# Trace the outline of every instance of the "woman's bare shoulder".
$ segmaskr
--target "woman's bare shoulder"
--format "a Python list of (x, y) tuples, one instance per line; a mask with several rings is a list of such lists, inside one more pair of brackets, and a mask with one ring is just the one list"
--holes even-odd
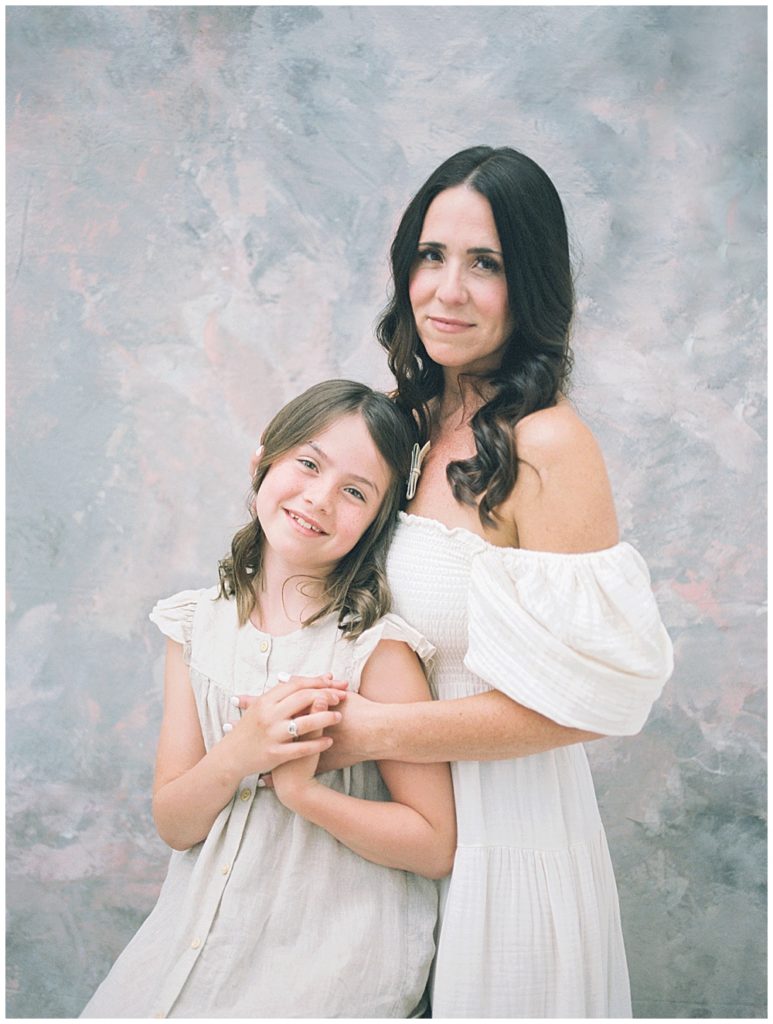
[(548, 466), (567, 459), (575, 460), (579, 457), (585, 459), (599, 458), (603, 461), (601, 450), (592, 432), (569, 402), (564, 400), (552, 407), (539, 410), (525, 417), (516, 425), (515, 434), (518, 456), (539, 471), (541, 465)]
[(520, 547), (563, 552), (578, 552), (602, 549), (614, 545), (619, 537), (612, 493), (602, 451), (593, 433), (567, 400), (555, 406), (533, 413), (519, 422), (515, 429), (516, 446), (520, 463), (518, 481), (506, 505), (508, 514), (515, 522)]

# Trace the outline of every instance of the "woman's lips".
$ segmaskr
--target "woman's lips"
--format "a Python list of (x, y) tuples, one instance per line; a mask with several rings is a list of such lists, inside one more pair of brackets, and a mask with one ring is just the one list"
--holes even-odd
[(438, 331), (449, 333), (458, 333), (467, 330), (474, 325), (468, 322), (447, 318), (434, 317), (430, 316), (428, 318)]

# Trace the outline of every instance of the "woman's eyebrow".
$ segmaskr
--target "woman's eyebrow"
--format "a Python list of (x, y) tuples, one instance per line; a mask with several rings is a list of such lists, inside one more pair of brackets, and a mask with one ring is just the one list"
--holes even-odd
[[(497, 249), (489, 247), (473, 247), (466, 250), (468, 254), (492, 254), (502, 256), (503, 254)], [(443, 250), (444, 250), (448, 247), (443, 243), (430, 240), (421, 240), (418, 245), (431, 246)]]
[[(352, 480), (372, 488), (376, 495), (380, 497), (380, 491), (376, 484), (370, 480), (357, 474), (349, 473), (348, 475)], [(308, 441), (307, 444), (325, 461), (331, 464), (331, 459), (317, 443), (313, 441)]]

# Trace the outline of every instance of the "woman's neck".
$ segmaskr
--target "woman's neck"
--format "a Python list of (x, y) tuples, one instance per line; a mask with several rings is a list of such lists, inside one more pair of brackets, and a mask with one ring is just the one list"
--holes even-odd
[(449, 430), (461, 429), (468, 425), (470, 420), (488, 399), (486, 392), (488, 388), (488, 379), (446, 371), (443, 388), (436, 400), (436, 407), (433, 413), (433, 425), (442, 430)]

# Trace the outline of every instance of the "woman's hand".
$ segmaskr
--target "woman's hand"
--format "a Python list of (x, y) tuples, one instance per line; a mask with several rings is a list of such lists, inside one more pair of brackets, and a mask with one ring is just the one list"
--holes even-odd
[(339, 724), (327, 729), (326, 734), (334, 739), (334, 749), (321, 757), (321, 770), (351, 766), (360, 762), (374, 759), (383, 750), (384, 744), (382, 734), (384, 727), (384, 705), (379, 702), (370, 700), (357, 693), (348, 693), (345, 712)]
[[(330, 710), (347, 697), (346, 683), (333, 680), (331, 674), (318, 677), (291, 677), (258, 698), (244, 694), (234, 699), (235, 704), (246, 710), (238, 722), (233, 723), (217, 747), (228, 769), (240, 778), (251, 774), (269, 772), (284, 762), (311, 756), (315, 759), (334, 742), (331, 738), (322, 735), (322, 730), (340, 722), (341, 712)], [(317, 698), (319, 710), (310, 710)]]

